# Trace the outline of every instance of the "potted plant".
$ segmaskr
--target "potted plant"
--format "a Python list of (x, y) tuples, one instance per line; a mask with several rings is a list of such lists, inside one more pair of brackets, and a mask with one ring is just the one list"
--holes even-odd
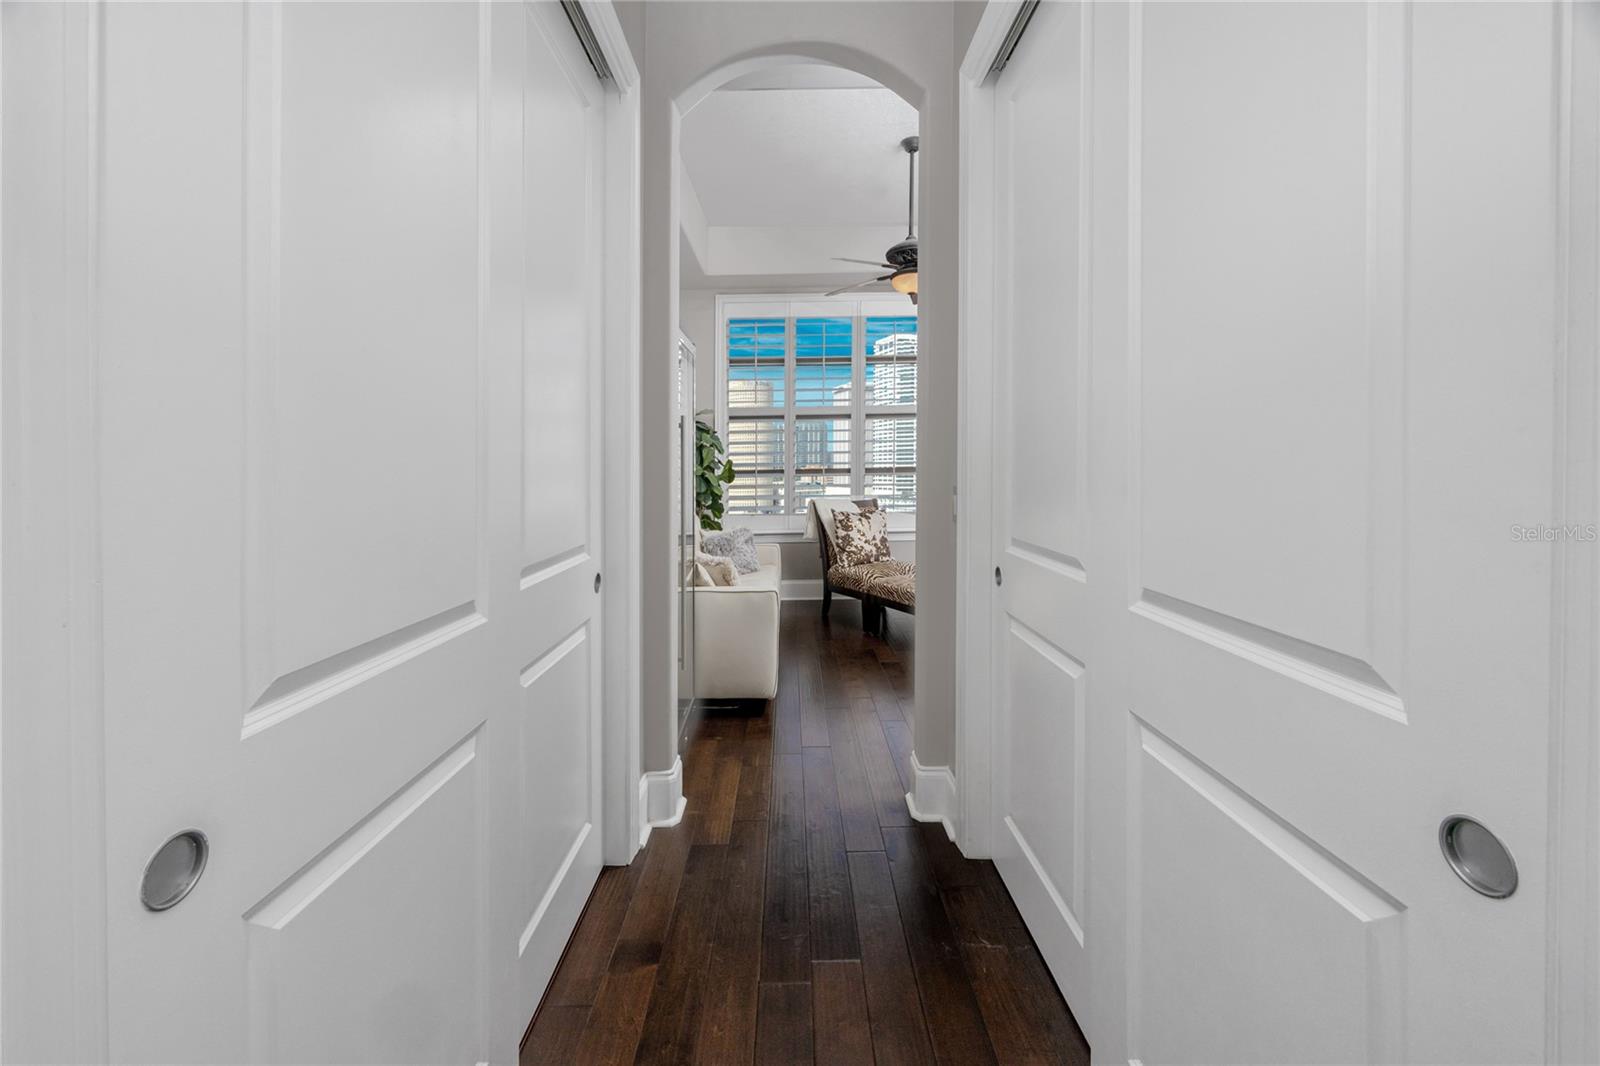
[(696, 423), (695, 479), (695, 509), (702, 529), (713, 531), (722, 530), (721, 520), (724, 513), (726, 486), (735, 479), (734, 465), (726, 456), (726, 448), (715, 427), (697, 416)]

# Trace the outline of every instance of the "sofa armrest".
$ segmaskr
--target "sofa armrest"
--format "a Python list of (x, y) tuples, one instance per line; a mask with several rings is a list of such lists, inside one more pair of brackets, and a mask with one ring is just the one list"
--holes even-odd
[(777, 694), (780, 600), (778, 589), (759, 585), (695, 587), (695, 693), (699, 698), (724, 699), (736, 698), (767, 699)]
[(763, 566), (775, 566), (781, 568), (782, 556), (781, 547), (778, 543), (768, 542), (757, 542), (755, 547), (759, 564)]

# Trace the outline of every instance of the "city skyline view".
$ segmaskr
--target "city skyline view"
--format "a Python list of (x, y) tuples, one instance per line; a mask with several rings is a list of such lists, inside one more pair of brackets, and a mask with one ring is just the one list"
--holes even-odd
[[(862, 320), (862, 398), (859, 433), (854, 405), (856, 367), (852, 359), (855, 318), (844, 316), (738, 318), (728, 320), (727, 445), (737, 474), (729, 492), (729, 513), (752, 515), (803, 514), (810, 497), (864, 495), (878, 498), (885, 510), (915, 511), (917, 352), (916, 317), (866, 315)], [(793, 370), (785, 366), (790, 322), (794, 330)], [(784, 441), (789, 413), (793, 418), (793, 443)], [(853, 477), (859, 435), (861, 481)], [(791, 470), (793, 501), (784, 500)]]

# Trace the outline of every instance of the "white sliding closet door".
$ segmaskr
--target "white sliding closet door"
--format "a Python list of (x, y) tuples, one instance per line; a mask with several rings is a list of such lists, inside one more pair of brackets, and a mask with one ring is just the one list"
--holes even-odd
[[(1560, 514), (1557, 424), (1564, 160), (1563, 57), (1574, 47), (1560, 5), (1149, 3), (1127, 6), (1042, 5), (995, 89), (998, 234), (995, 561), (1005, 578), (993, 601), (995, 859), (1092, 1044), (1154, 1062), (1529, 1062), (1545, 1056), (1552, 600), (1551, 548), (1516, 533)], [(1481, 821), (1509, 850), (1521, 880), (1508, 899), (1479, 894), (1453, 872), (1441, 845), (1453, 840), (1484, 887), (1506, 883), (1476, 829), (1440, 826), (1459, 814)], [(1126, 1016), (1098, 1011), (1106, 988), (1126, 989)]]
[[(600, 867), (599, 587), (601, 527), (598, 284), (602, 166), (600, 87), (555, 5), (381, 3), (250, 5), (108, 4), (99, 15), (96, 422), (106, 736), (109, 1054), (113, 1061), (469, 1062), (509, 1060)], [(193, 829), (209, 842), (207, 867), (189, 895), (160, 913), (140, 905), (141, 871), (170, 835)], [(172, 876), (187, 869), (193, 837), (169, 855)]]
[(1042, 4), (995, 92), (998, 251), (995, 407), (995, 606), (993, 635), (995, 735), (994, 858), (1070, 1004), (1084, 1004), (1090, 987), (1085, 935), (1086, 723), (1099, 665), (1092, 651), (1091, 589), (1118, 576), (1087, 565), (1090, 366), (1085, 216), (1089, 189), (1081, 171), (1084, 127), (1081, 4)]
[(516, 879), (522, 893), (517, 929), (521, 1002), (531, 1017), (601, 868), (601, 658), (600, 645), (602, 418), (601, 275), (604, 126), (602, 91), (563, 13), (552, 3), (526, 8), (527, 60), (524, 121), (526, 309), (523, 334), (522, 565), (515, 619), (522, 659), (519, 715), (523, 827), (517, 843), (525, 864)]

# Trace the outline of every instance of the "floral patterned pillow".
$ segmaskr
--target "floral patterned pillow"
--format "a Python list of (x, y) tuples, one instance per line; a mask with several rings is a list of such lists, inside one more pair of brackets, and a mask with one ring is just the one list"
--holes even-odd
[(854, 566), (890, 558), (886, 516), (881, 510), (855, 513), (840, 510), (834, 514), (834, 544), (838, 557), (836, 561), (841, 565)]

